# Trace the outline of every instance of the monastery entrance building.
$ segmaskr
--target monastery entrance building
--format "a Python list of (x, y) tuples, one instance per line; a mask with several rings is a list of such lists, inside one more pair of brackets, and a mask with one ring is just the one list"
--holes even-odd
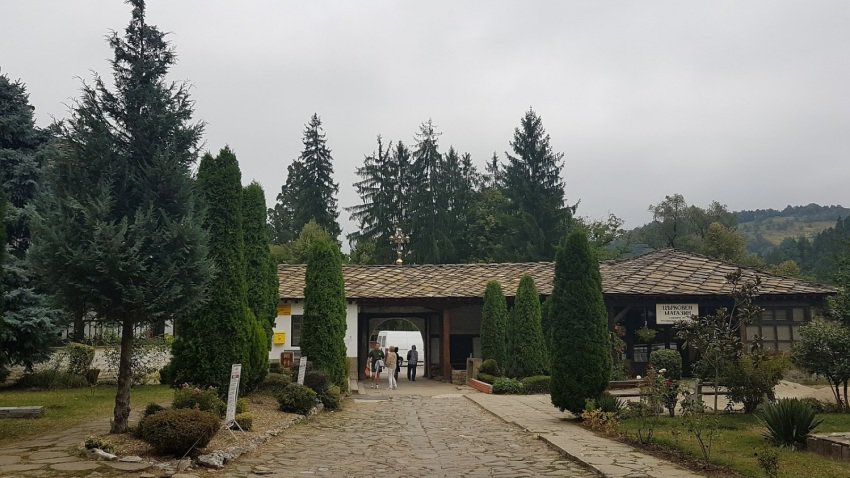
[[(352, 375), (363, 377), (367, 352), (378, 326), (391, 319), (404, 319), (417, 327), (423, 337), (424, 350), (420, 352), (420, 361), (425, 360), (425, 376), (450, 378), (452, 369), (465, 369), (467, 357), (480, 357), (480, 327), (483, 296), (487, 283), (492, 280), (499, 281), (511, 307), (521, 276), (532, 276), (542, 299), (551, 294), (554, 275), (554, 263), (523, 263), (415, 265), (348, 265), (343, 267), (347, 305), (347, 331), (345, 339)], [(664, 348), (680, 350), (683, 344), (674, 337), (673, 322), (677, 320), (710, 313), (720, 306), (732, 306), (730, 287), (724, 278), (738, 267), (703, 256), (672, 249), (663, 249), (630, 259), (601, 262), (600, 267), (610, 329), (617, 331), (626, 343), (625, 355), (634, 373), (643, 373), (651, 351)], [(759, 334), (768, 348), (787, 351), (799, 336), (799, 328), (823, 307), (826, 297), (835, 293), (833, 288), (744, 268), (744, 278), (760, 277), (762, 281), (758, 303), (765, 311), (759, 320), (742, 331), (745, 340)], [(279, 269), (280, 299), (270, 360), (294, 360), (299, 356), (303, 308), (305, 265), (280, 265)], [(656, 331), (651, 340), (637, 332), (643, 328)], [(410, 344), (389, 344), (405, 349)], [(684, 353), (686, 363), (690, 357)]]

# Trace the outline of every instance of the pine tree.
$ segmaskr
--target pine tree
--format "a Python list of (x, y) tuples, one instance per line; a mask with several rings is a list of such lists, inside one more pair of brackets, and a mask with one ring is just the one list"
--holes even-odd
[(49, 132), (36, 128), (26, 89), (22, 83), (10, 81), (6, 75), (0, 75), (0, 200), (6, 210), (0, 223), (0, 255), (7, 254), (0, 270), (0, 342), (0, 377), (3, 369), (19, 364), (31, 369), (34, 364), (47, 359), (58, 332), (56, 325), (62, 318), (60, 311), (50, 308), (46, 297), (36, 290), (36, 278), (25, 258), (32, 240), (31, 227), (34, 202), (39, 190), (44, 152), (50, 138)]
[(572, 211), (565, 207), (564, 184), (560, 175), (563, 153), (555, 153), (551, 148), (549, 136), (542, 127), (542, 120), (531, 108), (522, 118), (520, 127), (515, 129), (513, 140), (510, 144), (514, 155), (507, 153), (508, 163), (504, 170), (505, 192), (511, 203), (513, 217), (511, 246), (516, 252), (518, 260), (552, 260), (555, 249)]
[(545, 344), (541, 324), (541, 309), (540, 298), (532, 278), (525, 274), (520, 281), (513, 307), (509, 315), (506, 335), (507, 339), (507, 354), (505, 367), (508, 374), (513, 377), (524, 377), (544, 374), (548, 372), (549, 368), (546, 358)]
[(333, 383), (346, 390), (348, 385), (347, 380), (345, 333), (346, 333), (346, 306), (341, 255), (335, 243), (327, 240), (317, 240), (311, 245), (305, 276), (304, 303), (304, 314), (302, 331), (301, 352), (312, 362), (314, 367), (325, 372)]
[(501, 366), (506, 366), (506, 332), (508, 317), (506, 299), (502, 291), (501, 285), (496, 281), (490, 281), (487, 285), (484, 296), (484, 302), (482, 313), (480, 337), (481, 343), (481, 355), (483, 360), (494, 359)]
[(325, 134), (322, 129), (322, 123), (317, 114), (313, 114), (305, 129), (302, 141), (304, 148), (297, 161), (299, 165), (294, 168), (294, 175), (295, 179), (292, 185), (295, 202), (292, 206), (292, 221), (293, 231), (299, 231), (309, 220), (315, 220), (334, 240), (342, 233), (337, 221), (338, 213), (337, 202), (338, 184), (333, 182), (333, 159), (330, 151), (327, 147)]
[(599, 265), (583, 231), (577, 228), (568, 235), (558, 252), (555, 267), (555, 275), (551, 299), (552, 357), (551, 399), (553, 404), (560, 409), (578, 413), (583, 409), (586, 399), (595, 399), (606, 389), (612, 366), (607, 319), (603, 298)]
[(190, 174), (204, 125), (190, 123), (193, 110), (186, 85), (167, 82), (164, 77), (175, 60), (175, 53), (159, 30), (145, 22), (145, 1), (132, 0), (132, 19), (123, 36), (115, 32), (108, 39), (115, 54), (112, 62), (115, 88), (111, 89), (97, 76), (93, 85), (84, 85), (71, 117), (63, 127), (63, 153), (52, 160), (38, 215), (33, 223), (34, 240), (29, 253), (44, 282), (67, 307), (83, 299), (99, 319), (121, 325), (121, 345), (112, 433), (126, 433), (130, 409), (131, 355), (135, 326), (186, 315), (205, 297), (212, 266), (206, 257), (206, 235), (195, 218)]
[(440, 134), (436, 131), (433, 122), (429, 120), (421, 125), (417, 138), (416, 148), (412, 154), (410, 181), (411, 186), (410, 229), (411, 242), (410, 249), (415, 263), (443, 263), (452, 253), (452, 246), (445, 223), (445, 212), (446, 197), (444, 193), (442, 156), (439, 151), (438, 140)]
[(229, 148), (225, 146), (216, 157), (209, 153), (205, 154), (200, 163), (197, 175), (197, 190), (205, 210), (204, 229), (209, 233), (209, 257), (216, 265), (217, 273), (211, 284), (209, 301), (176, 325), (176, 338), (173, 348), (173, 365), (177, 383), (189, 383), (201, 386), (212, 386), (225, 393), (229, 383), (231, 364), (243, 364), (243, 385), (249, 385), (254, 377), (253, 363), (245, 361), (246, 355), (250, 356), (254, 316), (250, 314), (246, 298), (247, 289), (243, 232), (241, 175), (236, 157)]

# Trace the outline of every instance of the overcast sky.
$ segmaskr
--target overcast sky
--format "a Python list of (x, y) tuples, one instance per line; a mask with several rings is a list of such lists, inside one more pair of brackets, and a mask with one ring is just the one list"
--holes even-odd
[[(503, 158), (513, 131), (530, 105), (539, 113), (557, 151), (565, 152), (564, 175), (569, 202), (581, 201), (578, 214), (597, 218), (614, 212), (633, 227), (652, 219), (646, 207), (677, 191), (689, 202), (703, 206), (716, 199), (734, 209), (781, 208), (789, 204), (848, 204), (850, 130), (850, 1), (551, 1), (547, 2), (457, 1), (178, 1), (150, 0), (147, 20), (168, 32), (179, 57), (171, 78), (192, 82), (197, 118), (206, 121), (206, 148), (215, 151), (229, 143), (240, 160), (244, 182), (260, 181), (271, 203), (285, 180), (285, 168), (300, 152), (303, 127), (314, 111), (321, 116), (333, 154), (341, 207), (357, 204), (354, 170), (374, 148), (376, 135), (411, 144), (420, 123), (431, 117), (442, 132), (441, 146), (471, 153), (479, 166), (496, 151)], [(130, 18), (130, 7), (117, 0), (3, 2), (0, 18), (0, 70), (26, 83), (40, 125), (67, 116), (67, 106), (93, 70), (108, 77), (111, 52), (104, 38), (109, 30), (123, 30)], [(339, 216), (346, 233), (355, 228), (343, 210)]]

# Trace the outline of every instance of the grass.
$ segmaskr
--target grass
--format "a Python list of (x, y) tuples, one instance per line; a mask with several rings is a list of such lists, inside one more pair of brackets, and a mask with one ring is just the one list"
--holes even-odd
[[(733, 414), (719, 416), (719, 434), (715, 437), (710, 460), (712, 464), (723, 466), (748, 477), (760, 477), (765, 476), (757, 464), (756, 453), (760, 450), (770, 446), (762, 435), (763, 429), (754, 415)], [(850, 478), (850, 469), (845, 462), (836, 461), (808, 452), (779, 449), (779, 477), (808, 477), (812, 478), (825, 477)], [(659, 423), (655, 430), (655, 443), (665, 448), (676, 450), (696, 459), (702, 459), (702, 453), (696, 440), (682, 427), (680, 418), (665, 417), (659, 417)], [(820, 414), (825, 421), (815, 432), (850, 431), (850, 414)], [(619, 431), (631, 439), (637, 440), (638, 420), (629, 418), (620, 424)]]
[[(10, 389), (0, 389), (0, 406), (45, 406), (44, 415), (34, 419), (0, 419), (0, 446), (12, 444), (21, 440), (47, 434), (93, 420), (111, 418), (114, 405), (116, 387), (103, 385), (96, 387), (93, 392), (90, 388), (82, 388), (47, 391), (33, 391)], [(170, 402), (173, 395), (172, 389), (162, 385), (135, 386), (131, 392), (131, 408), (139, 410), (151, 402)]]

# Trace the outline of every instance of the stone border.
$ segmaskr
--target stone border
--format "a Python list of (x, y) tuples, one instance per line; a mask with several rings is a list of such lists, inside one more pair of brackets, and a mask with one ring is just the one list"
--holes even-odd
[(821, 434), (817, 435), (807, 436), (806, 449), (811, 452), (831, 459), (850, 462), (850, 444), (837, 440), (831, 439), (829, 435)]
[(466, 384), (471, 387), (483, 393), (488, 394), (492, 394), (492, 385), (485, 382), (480, 381), (476, 379), (468, 379)]

